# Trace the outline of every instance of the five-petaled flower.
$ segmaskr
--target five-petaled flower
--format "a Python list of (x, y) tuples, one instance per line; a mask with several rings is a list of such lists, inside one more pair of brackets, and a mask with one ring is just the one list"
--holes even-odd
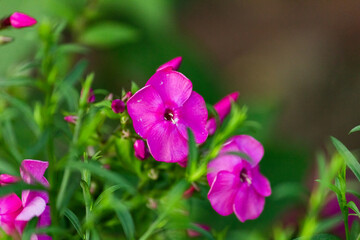
[[(211, 187), (208, 196), (209, 201), (216, 212), (224, 216), (229, 215), (234, 212), (238, 219), (242, 222), (251, 219), (257, 218), (263, 210), (265, 202), (265, 198), (271, 194), (271, 189), (269, 181), (260, 173), (258, 164), (262, 158), (264, 153), (263, 145), (251, 136), (243, 135), (239, 135), (231, 138), (223, 147), (218, 157), (208, 164), (208, 171), (207, 178), (208, 182)], [(250, 158), (250, 162), (237, 155), (230, 153), (232, 152), (244, 153)]]
[(190, 128), (194, 133), (196, 144), (202, 144), (207, 138), (208, 134), (205, 126), (208, 115), (204, 99), (197, 93), (192, 90), (192, 82), (182, 74), (176, 71), (180, 64), (182, 58), (176, 58), (161, 66), (153, 76), (148, 81), (145, 86), (132, 96), (127, 103), (128, 112), (133, 122), (135, 131), (143, 138), (147, 140), (150, 152), (156, 161), (175, 162), (183, 161), (188, 156), (188, 139), (187, 128)]

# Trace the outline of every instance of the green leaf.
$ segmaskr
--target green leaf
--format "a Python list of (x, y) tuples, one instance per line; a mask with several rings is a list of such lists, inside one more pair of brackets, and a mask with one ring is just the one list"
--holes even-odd
[(131, 82), (131, 91), (133, 94), (137, 92), (139, 90), (139, 86), (134, 82)]
[(342, 215), (338, 215), (334, 217), (329, 218), (331, 217), (326, 218), (319, 223), (318, 224), (316, 228), (315, 232), (318, 233), (326, 232), (330, 230), (334, 227), (341, 223), (343, 218)]
[(133, 194), (135, 193), (135, 189), (133, 185), (132, 185), (125, 179), (119, 175), (115, 173), (103, 168), (100, 165), (93, 163), (73, 162), (69, 162), (67, 165), (68, 168), (81, 171), (85, 169), (89, 170), (92, 174), (97, 175), (97, 176), (102, 178), (106, 181), (121, 185), (124, 188)]
[(359, 222), (355, 220), (352, 224), (351, 229), (350, 236), (350, 240), (359, 240), (360, 238), (360, 226)]
[(80, 222), (78, 218), (70, 209), (66, 208), (64, 212), (64, 217), (65, 215), (74, 227), (81, 238), (83, 237), (83, 235)]
[(17, 86), (15, 87), (22, 86), (31, 85), (31, 86), (35, 85), (35, 81), (34, 79), (20, 78), (16, 78), (14, 79), (4, 80), (0, 80), (0, 88), (3, 88)]
[(122, 185), (116, 185), (112, 186), (108, 188), (100, 194), (98, 198), (96, 200), (94, 204), (94, 207), (96, 207), (103, 201), (105, 197), (110, 195), (123, 187)]
[(337, 196), (341, 195), (341, 193), (340, 189), (336, 186), (323, 180), (317, 179), (318, 180), (314, 180), (321, 183), (322, 184), (323, 184), (332, 190)]
[(191, 224), (189, 227), (190, 229), (195, 230), (195, 231), (200, 233), (201, 235), (207, 239), (211, 240), (215, 240), (213, 236), (212, 236), (210, 232), (200, 227), (195, 224)]
[(331, 139), (335, 147), (339, 153), (344, 159), (347, 165), (351, 170), (360, 182), (360, 165), (359, 163), (354, 156), (340, 141), (333, 137), (331, 137)]
[(195, 171), (197, 167), (198, 154), (198, 150), (196, 144), (194, 135), (190, 128), (187, 129), (188, 137), (188, 142), (189, 150), (187, 166), (186, 170), (187, 176), (190, 176), (190, 178)]
[(87, 29), (80, 39), (80, 41), (86, 44), (99, 47), (113, 47), (122, 44), (135, 41), (138, 37), (138, 31), (134, 28), (128, 25), (123, 24), (115, 22), (103, 22), (98, 24)]
[(9, 174), (15, 176), (19, 175), (18, 170), (17, 170), (10, 164), (5, 160), (0, 158), (0, 165), (1, 173), (4, 173)]
[(347, 206), (353, 210), (360, 219), (360, 212), (358, 208), (354, 202), (352, 201), (351, 201), (347, 203)]
[(22, 240), (30, 240), (31, 237), (34, 232), (35, 232), (37, 223), (38, 221), (38, 217), (37, 219), (36, 217), (32, 219), (27, 223), (22, 236)]
[(113, 198), (112, 202), (114, 203), (113, 208), (117, 216), (120, 221), (127, 239), (130, 240), (136, 239), (135, 238), (135, 228), (134, 224), (133, 219), (129, 211), (125, 205), (119, 201)]
[(63, 212), (70, 201), (74, 193), (78, 188), (80, 186), (80, 182), (81, 176), (79, 172), (72, 172), (71, 174), (69, 170), (69, 172), (71, 181), (67, 184), (66, 189), (65, 191), (60, 191), (57, 198), (56, 206), (60, 213), (62, 213)]
[(355, 127), (348, 133), (350, 134), (355, 132), (360, 131), (360, 125), (359, 125)]

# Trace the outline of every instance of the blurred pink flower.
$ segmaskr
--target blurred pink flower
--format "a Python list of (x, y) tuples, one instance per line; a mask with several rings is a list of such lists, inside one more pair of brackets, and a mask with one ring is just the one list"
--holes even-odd
[[(219, 101), (219, 102), (214, 105), (214, 108), (217, 113), (219, 117), (220, 123), (222, 123), (225, 118), (230, 112), (232, 103), (237, 101), (239, 94), (239, 92), (235, 92), (228, 95)], [(209, 135), (213, 135), (215, 132), (217, 128), (216, 119), (213, 117), (207, 121), (206, 127), (208, 131)]]
[(12, 14), (9, 19), (11, 26), (15, 28), (22, 28), (31, 26), (37, 23), (37, 21), (33, 18), (23, 13), (16, 12)]
[(4, 231), (7, 235), (12, 235), (16, 234), (15, 220), (17, 216), (22, 210), (22, 204), (21, 199), (15, 194), (14, 193), (1, 197), (0, 198), (0, 226)]
[(194, 134), (196, 143), (201, 144), (207, 139), (208, 134), (205, 126), (208, 115), (204, 99), (197, 93), (192, 90), (192, 82), (182, 74), (174, 70), (170, 66), (156, 72), (149, 80), (146, 85), (131, 97), (127, 104), (128, 112), (132, 120), (136, 132), (143, 138), (147, 140), (150, 152), (156, 161), (171, 162), (178, 162), (184, 160), (188, 154), (188, 141), (187, 128), (190, 128)]
[(144, 160), (148, 158), (150, 155), (148, 148), (143, 140), (138, 139), (138, 140), (135, 141), (133, 146), (134, 148), (135, 157), (136, 157), (140, 160)]
[(180, 57), (177, 57), (171, 60), (160, 66), (157, 70), (158, 71), (168, 68), (172, 70), (176, 71), (178, 70), (180, 66), (182, 61), (182, 57), (178, 56)]
[[(256, 140), (250, 136), (244, 135), (238, 135), (230, 139), (223, 147), (218, 157), (208, 164), (208, 171), (207, 178), (208, 182), (211, 187), (208, 196), (209, 201), (216, 212), (224, 216), (229, 215), (234, 212), (238, 219), (243, 222), (249, 219), (254, 219), (258, 217), (263, 210), (265, 202), (265, 198), (271, 194), (271, 189), (269, 181), (260, 173), (258, 165), (263, 156), (264, 152), (263, 146)], [(237, 152), (246, 154), (251, 160), (251, 164), (239, 156), (229, 154), (229, 152)]]
[(65, 116), (64, 119), (66, 121), (69, 123), (76, 124), (76, 119), (77, 121), (78, 117), (73, 115), (67, 115), (69, 116)]
[(122, 100), (118, 99), (116, 99), (112, 101), (111, 107), (112, 109), (116, 114), (124, 112), (125, 108), (125, 104)]
[(18, 177), (6, 174), (0, 174), (0, 186), (4, 186), (9, 184), (14, 183), (20, 180), (20, 178)]

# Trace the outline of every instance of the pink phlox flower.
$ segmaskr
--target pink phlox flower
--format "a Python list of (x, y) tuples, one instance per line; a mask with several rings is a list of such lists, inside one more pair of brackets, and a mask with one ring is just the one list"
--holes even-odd
[(20, 178), (18, 177), (6, 174), (0, 174), (0, 186), (4, 186), (10, 184), (20, 181)]
[(37, 23), (36, 19), (33, 18), (23, 13), (15, 12), (10, 17), (10, 23), (12, 27), (17, 28), (22, 28), (31, 26)]
[(168, 67), (156, 72), (149, 80), (146, 85), (131, 97), (127, 104), (128, 112), (133, 122), (134, 129), (142, 138), (147, 139), (148, 146), (151, 154), (157, 161), (170, 162), (177, 162), (182, 161), (188, 156), (188, 141), (187, 128), (190, 128), (194, 133), (196, 144), (202, 144), (207, 138), (208, 134), (205, 127), (208, 115), (204, 99), (197, 93), (192, 90), (192, 85), (191, 81), (179, 72), (173, 70), (173, 68)]
[(182, 57), (180, 56), (178, 57), (177, 57), (169, 61), (164, 64), (163, 64), (156, 70), (158, 71), (163, 70), (167, 68), (171, 69), (172, 70), (176, 71), (178, 70), (180, 66), (182, 61)]
[(122, 100), (118, 99), (116, 99), (112, 101), (111, 107), (114, 113), (115, 112), (116, 114), (124, 112), (125, 108), (125, 104)]
[[(222, 123), (226, 116), (230, 113), (231, 109), (232, 103), (237, 101), (239, 94), (239, 92), (235, 92), (228, 95), (222, 99), (214, 105), (214, 108), (217, 113), (219, 117), (220, 123)], [(213, 117), (207, 121), (206, 127), (209, 133), (209, 135), (213, 135), (215, 132), (217, 128), (216, 119)]]
[[(211, 161), (208, 165), (208, 171), (207, 178), (208, 182), (211, 187), (208, 196), (209, 201), (216, 212), (224, 216), (229, 215), (234, 212), (238, 219), (242, 222), (251, 219), (255, 219), (260, 215), (263, 210), (265, 202), (265, 198), (271, 194), (271, 189), (269, 181), (260, 173), (258, 164), (262, 158), (264, 153), (263, 145), (251, 136), (243, 135), (238, 135), (230, 139), (223, 147), (218, 157)], [(229, 152), (238, 152), (246, 154), (251, 160), (251, 165), (247, 160), (243, 159), (239, 156), (229, 154)]]
[[(50, 199), (46, 191), (40, 191), (26, 190), (22, 192), (22, 203), (23, 209), (16, 218), (16, 228), (21, 235), (28, 221), (35, 217), (39, 217), (39, 221), (37, 227), (49, 226), (51, 222), (48, 203)], [(48, 167), (48, 162), (27, 159), (22, 162), (20, 169), (20, 173), (23, 181), (29, 184), (34, 184), (38, 183), (46, 187), (49, 187), (49, 184), (47, 180), (44, 176), (45, 172)], [(33, 235), (31, 239), (51, 239), (48, 235)]]
[(139, 160), (143, 160), (147, 159), (150, 155), (148, 148), (143, 140), (138, 139), (138, 140), (135, 141), (133, 147), (134, 147), (134, 151), (135, 157), (139, 159)]
[(15, 220), (17, 216), (22, 210), (22, 204), (21, 199), (15, 194), (14, 193), (1, 197), (0, 198), (0, 226), (4, 231), (4, 232), (9, 235), (13, 235), (17, 233), (16, 232)]

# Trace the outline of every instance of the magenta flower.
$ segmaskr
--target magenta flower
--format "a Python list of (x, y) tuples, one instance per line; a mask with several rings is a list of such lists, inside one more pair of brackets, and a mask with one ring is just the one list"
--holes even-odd
[[(239, 94), (238, 92), (235, 92), (228, 95), (222, 99), (217, 103), (214, 106), (214, 108), (217, 113), (219, 117), (220, 123), (222, 123), (225, 118), (230, 112), (232, 103), (237, 101)], [(206, 127), (209, 133), (209, 135), (213, 135), (215, 132), (217, 128), (216, 119), (214, 118), (210, 118), (207, 122)]]
[[(263, 210), (265, 202), (265, 198), (271, 194), (271, 189), (269, 181), (260, 173), (258, 165), (264, 154), (264, 150), (261, 144), (256, 140), (250, 136), (244, 135), (238, 135), (230, 139), (223, 147), (218, 157), (208, 164), (208, 171), (207, 178), (208, 182), (211, 187), (208, 196), (209, 201), (216, 212), (224, 216), (229, 215), (234, 212), (238, 219), (243, 222), (249, 219), (255, 219), (260, 215)], [(229, 154), (229, 152), (238, 152), (246, 154), (251, 160), (251, 164), (239, 156)]]
[(124, 112), (125, 108), (125, 104), (122, 100), (118, 99), (116, 99), (112, 101), (111, 107), (112, 109), (116, 114)]
[(76, 124), (76, 122), (78, 118), (77, 116), (71, 115), (67, 115), (69, 116), (65, 116), (64, 119), (66, 121), (69, 123)]
[[(13, 194), (0, 198), (0, 226), (8, 235), (22, 235), (24, 229), (29, 220), (35, 217), (39, 217), (38, 227), (48, 226), (51, 224), (49, 208), (47, 205), (49, 198), (47, 192), (41, 191), (26, 190), (22, 192), (21, 200), (17, 195)], [(22, 180), (29, 184), (39, 183), (47, 187), (50, 185), (44, 176), (44, 174), (48, 166), (47, 162), (35, 160), (24, 160), (21, 165), (20, 170)], [(10, 175), (1, 175), (0, 177), (2, 185), (5, 184), (10, 184), (18, 180), (18, 178)], [(31, 239), (42, 239), (46, 240), (52, 238), (46, 235), (33, 235)]]
[(36, 19), (33, 18), (23, 13), (16, 12), (12, 14), (9, 19), (10, 21), (11, 26), (15, 28), (22, 28), (31, 26), (37, 23)]
[(0, 186), (4, 186), (9, 184), (14, 183), (20, 180), (18, 177), (6, 174), (0, 174)]
[(160, 66), (157, 70), (158, 71), (168, 68), (172, 70), (176, 71), (178, 70), (180, 66), (182, 61), (182, 57), (178, 56), (180, 57), (177, 57)]
[(192, 82), (182, 74), (176, 71), (174, 71), (172, 67), (168, 67), (156, 72), (149, 80), (146, 85), (131, 97), (127, 104), (128, 112), (133, 122), (134, 129), (142, 138), (147, 139), (148, 146), (151, 154), (157, 161), (170, 162), (176, 162), (183, 161), (188, 155), (188, 142), (187, 128), (190, 128), (194, 134), (196, 143), (201, 144), (207, 139), (208, 134), (205, 127), (208, 115), (204, 99), (197, 93), (192, 90)]
[(135, 157), (139, 159), (139, 160), (143, 160), (147, 159), (150, 155), (149, 151), (144, 141), (139, 139), (135, 141), (133, 147), (134, 145), (134, 149)]

